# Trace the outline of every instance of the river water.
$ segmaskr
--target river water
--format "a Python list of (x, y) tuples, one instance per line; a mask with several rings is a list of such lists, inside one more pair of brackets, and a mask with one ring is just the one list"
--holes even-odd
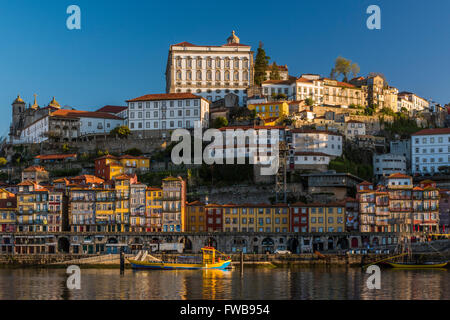
[(81, 269), (81, 290), (69, 290), (66, 285), (67, 275), (64, 269), (0, 269), (0, 299), (80, 299), (84, 300), (107, 299), (164, 300), (205, 299), (280, 299), (287, 300), (330, 299), (370, 300), (375, 299), (432, 299), (437, 300), (450, 299), (450, 269), (422, 270), (405, 270), (381, 269), (381, 289), (367, 289), (366, 281), (369, 276), (358, 268), (331, 267), (295, 268), (270, 269), (260, 268), (246, 268), (242, 274), (239, 269), (231, 271), (210, 270), (162, 271), (155, 270), (143, 271), (126, 270), (122, 277), (118, 269)]

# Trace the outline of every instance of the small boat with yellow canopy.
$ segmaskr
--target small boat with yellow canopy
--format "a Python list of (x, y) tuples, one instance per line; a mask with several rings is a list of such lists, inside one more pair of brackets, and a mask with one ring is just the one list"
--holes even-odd
[(205, 247), (201, 249), (202, 253), (201, 261), (195, 261), (196, 257), (179, 256), (173, 261), (163, 261), (153, 257), (153, 261), (149, 261), (145, 259), (128, 259), (133, 269), (158, 269), (163, 270), (186, 269), (190, 270), (195, 269), (225, 269), (231, 266), (231, 258), (211, 247)]

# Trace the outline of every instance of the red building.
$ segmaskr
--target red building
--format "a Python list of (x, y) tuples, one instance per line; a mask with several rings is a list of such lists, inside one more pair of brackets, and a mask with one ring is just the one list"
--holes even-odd
[(205, 206), (206, 226), (206, 231), (209, 232), (222, 232), (223, 230), (223, 210), (224, 210), (222, 205), (212, 204), (208, 204)]
[(290, 232), (308, 232), (308, 224), (309, 218), (308, 220), (309, 209), (307, 205), (301, 202), (293, 203), (290, 207), (290, 219), (291, 217), (290, 226)]

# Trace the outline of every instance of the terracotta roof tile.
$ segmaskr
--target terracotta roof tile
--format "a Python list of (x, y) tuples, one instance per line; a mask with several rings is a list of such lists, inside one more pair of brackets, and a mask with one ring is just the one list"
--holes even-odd
[(200, 96), (195, 95), (191, 93), (168, 93), (166, 94), (150, 94), (139, 97), (133, 99), (127, 100), (127, 102), (146, 101), (168, 100), (185, 99), (202, 99), (207, 101), (206, 99)]
[(37, 171), (44, 172), (48, 171), (44, 168), (45, 167), (35, 165), (31, 166), (23, 170), (25, 172), (35, 172)]
[(89, 118), (100, 118), (109, 119), (124, 120), (121, 118), (116, 116), (109, 113), (101, 112), (93, 112), (89, 111), (73, 110), (61, 109), (55, 111), (51, 113), (51, 116), (65, 117), (74, 118), (86, 117)]
[(400, 173), (393, 173), (395, 174), (391, 174), (388, 178), (388, 179), (397, 178), (404, 178), (404, 179), (408, 178), (412, 178), (413, 177)]
[(97, 110), (96, 112), (114, 113), (119, 113), (127, 109), (129, 107), (123, 106), (117, 106), (107, 105)]
[(431, 135), (446, 134), (450, 134), (450, 128), (437, 128), (435, 129), (425, 129), (420, 131), (413, 134), (412, 134), (413, 136), (420, 135)]
[(64, 159), (72, 157), (76, 157), (78, 155), (76, 154), (51, 154), (49, 155), (39, 155), (35, 157), (36, 159), (45, 160), (51, 160)]

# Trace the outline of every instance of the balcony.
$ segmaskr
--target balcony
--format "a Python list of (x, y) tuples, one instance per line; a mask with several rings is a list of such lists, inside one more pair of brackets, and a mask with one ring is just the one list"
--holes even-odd
[(181, 201), (181, 197), (173, 196), (162, 196), (164, 197), (160, 198), (160, 200), (165, 201)]
[(391, 207), (388, 209), (392, 212), (411, 212), (412, 210), (412, 208), (398, 207)]
[(176, 213), (181, 212), (181, 208), (179, 209), (172, 208), (168, 208), (166, 209), (162, 209), (162, 213)]
[(114, 197), (110, 197), (108, 198), (97, 198), (97, 200), (95, 201), (100, 202), (114, 202), (115, 200), (115, 198)]

